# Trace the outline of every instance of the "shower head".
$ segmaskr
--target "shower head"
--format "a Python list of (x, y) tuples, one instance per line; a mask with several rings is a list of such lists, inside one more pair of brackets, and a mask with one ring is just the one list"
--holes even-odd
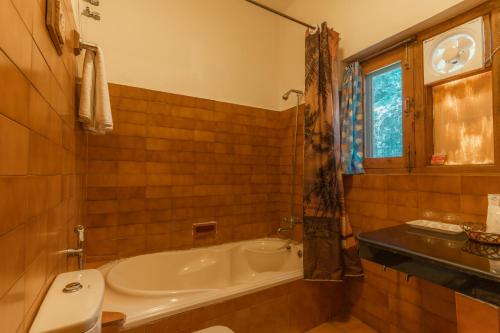
[(293, 93), (297, 94), (298, 96), (302, 96), (303, 94), (303, 92), (299, 90), (293, 89), (292, 89), (288, 91), (282, 96), (283, 100), (288, 100), (290, 94)]

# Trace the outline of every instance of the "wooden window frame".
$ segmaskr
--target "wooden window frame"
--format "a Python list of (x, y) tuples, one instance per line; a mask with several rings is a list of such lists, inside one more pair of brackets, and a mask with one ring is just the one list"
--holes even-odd
[[(363, 79), (368, 72), (375, 71), (374, 67), (377, 62), (382, 63), (384, 58), (389, 57), (395, 53), (407, 51), (406, 60), (410, 67), (411, 89), (408, 94), (402, 96), (411, 98), (409, 116), (410, 130), (404, 130), (408, 137), (404, 141), (407, 148), (410, 143), (410, 154), (405, 154), (405, 160), (396, 162), (385, 159), (375, 159), (365, 158), (365, 173), (417, 173), (422, 174), (496, 173), (500, 172), (500, 51), (491, 64), (487, 64), (486, 68), (463, 75), (465, 77), (488, 71), (492, 71), (493, 89), (493, 104), (494, 148), (494, 164), (486, 165), (431, 165), (430, 163), (433, 152), (433, 114), (432, 87), (424, 86), (423, 59), (423, 41), (434, 36), (481, 16), (483, 17), (485, 28), (485, 34), (488, 41), (491, 35), (491, 44), (487, 41), (485, 51), (487, 55), (500, 45), (500, 5), (498, 1), (490, 0), (466, 12), (417, 33), (415, 42), (381, 55), (361, 63), (363, 71)], [(363, 84), (363, 109), (364, 107), (364, 82)], [(443, 80), (439, 84), (447, 81)]]
[[(401, 64), (402, 76), (402, 104), (403, 150), (403, 157), (376, 158), (368, 158), (366, 152), (367, 143), (365, 146), (365, 154), (364, 165), (365, 169), (400, 169), (409, 167), (411, 162), (413, 153), (412, 142), (412, 126), (413, 110), (412, 106), (413, 94), (413, 73), (409, 64), (409, 53), (406, 47), (403, 46), (361, 63), (363, 80), (363, 109), (365, 122), (368, 118), (366, 112), (366, 96), (365, 92), (366, 86), (366, 76), (377, 71), (399, 62)], [(365, 143), (366, 142), (366, 130), (365, 132)]]
[[(414, 171), (421, 173), (471, 173), (494, 172), (500, 171), (500, 118), (498, 112), (500, 105), (500, 88), (496, 86), (500, 79), (500, 64), (498, 60), (492, 64), (488, 63), (481, 69), (436, 82), (428, 86), (423, 84), (423, 41), (478, 17), (483, 17), (486, 41), (495, 34), (493, 25), (496, 20), (497, 30), (500, 22), (500, 6), (495, 11), (492, 7), (492, 3), (488, 2), (418, 34), (413, 49), (413, 56), (415, 64), (415, 147), (415, 160)], [(494, 163), (485, 165), (431, 165), (430, 163), (434, 150), (433, 100), (432, 87), (438, 85), (489, 71), (492, 73), (493, 122), (494, 148)], [(491, 50), (500, 45), (500, 39), (492, 38), (492, 44), (485, 42), (485, 54), (490, 54)]]

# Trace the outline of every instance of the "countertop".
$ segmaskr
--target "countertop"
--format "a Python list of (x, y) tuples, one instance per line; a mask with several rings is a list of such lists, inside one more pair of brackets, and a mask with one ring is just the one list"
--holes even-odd
[(441, 285), (462, 293), (496, 305), (500, 305), (500, 246), (489, 246), (469, 241), (464, 233), (456, 235), (448, 235), (436, 232), (417, 229), (404, 224), (399, 226), (391, 227), (363, 233), (358, 235), (361, 257), (374, 262)]

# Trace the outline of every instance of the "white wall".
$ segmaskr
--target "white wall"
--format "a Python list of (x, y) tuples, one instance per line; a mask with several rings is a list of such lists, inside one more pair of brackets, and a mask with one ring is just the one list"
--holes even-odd
[[(278, 79), (277, 60), (278, 24), (279, 18), (241, 0), (101, 0), (101, 5), (94, 8), (102, 14), (102, 20), (98, 22), (82, 17), (82, 34), (84, 39), (101, 45), (104, 51), (109, 81), (116, 83), (229, 102), (278, 110), (280, 101), (276, 90)], [(84, 8), (87, 3), (81, 2), (80, 7)]]
[[(285, 103), (279, 97), (290, 88), (303, 89), (304, 73), (304, 42), (305, 28), (240, 0), (101, 0), (101, 5), (94, 8), (102, 13), (102, 20), (98, 22), (85, 18), (80, 19), (83, 39), (100, 44), (104, 49), (108, 72), (108, 78), (111, 82), (276, 110), (282, 110), (293, 105), (293, 98)], [(279, 7), (290, 15), (312, 24), (326, 22), (341, 34), (340, 57), (345, 58), (445, 12), (458, 11), (476, 4), (484, 0), (266, 0), (266, 4)], [(89, 4), (80, 0), (80, 11)]]
[[(287, 8), (286, 13), (311, 24), (319, 24), (324, 21), (328, 22), (329, 26), (340, 33), (341, 39), (339, 49), (340, 60), (346, 58), (412, 28), (428, 21), (435, 21), (439, 18), (457, 14), (484, 1), (482, 0), (334, 0), (296, 0)], [(300, 26), (290, 24), (286, 22), (279, 22), (279, 84), (281, 92), (292, 86), (303, 90), (304, 66), (304, 37), (305, 29)], [(282, 102), (281, 109), (292, 106), (290, 102)]]

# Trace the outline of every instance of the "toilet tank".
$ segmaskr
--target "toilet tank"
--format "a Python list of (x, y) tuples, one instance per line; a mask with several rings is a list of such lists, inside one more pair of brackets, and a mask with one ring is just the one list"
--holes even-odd
[(101, 329), (101, 316), (105, 285), (103, 277), (99, 271), (94, 269), (63, 273), (57, 276), (50, 287), (44, 299), (28, 333), (100, 333)]

